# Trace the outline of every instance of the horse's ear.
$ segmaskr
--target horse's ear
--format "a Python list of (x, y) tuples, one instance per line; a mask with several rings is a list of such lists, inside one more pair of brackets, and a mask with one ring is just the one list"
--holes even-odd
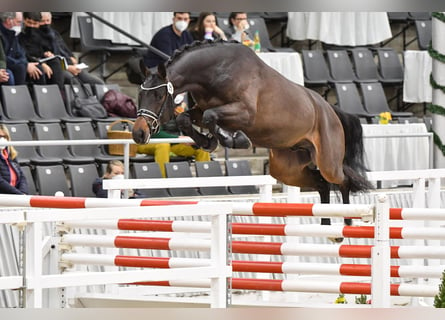
[(166, 68), (164, 63), (160, 63), (157, 68), (159, 76), (163, 79), (166, 79)]
[(147, 77), (151, 74), (150, 70), (145, 64), (143, 59), (140, 59), (139, 65), (141, 73), (146, 77)]

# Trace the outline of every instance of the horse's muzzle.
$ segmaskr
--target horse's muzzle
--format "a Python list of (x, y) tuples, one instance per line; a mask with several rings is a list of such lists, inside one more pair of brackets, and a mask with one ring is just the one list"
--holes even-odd
[(138, 144), (147, 144), (149, 141), (151, 137), (151, 131), (144, 117), (138, 117), (135, 122), (132, 131), (132, 136), (134, 141)]

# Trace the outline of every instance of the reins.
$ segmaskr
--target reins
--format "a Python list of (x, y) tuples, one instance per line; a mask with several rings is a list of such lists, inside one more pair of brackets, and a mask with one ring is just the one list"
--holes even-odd
[(137, 113), (137, 117), (142, 116), (146, 118), (152, 119), (151, 134), (157, 134), (160, 130), (160, 119), (165, 109), (166, 103), (169, 96), (173, 100), (174, 87), (170, 81), (166, 82), (168, 83), (161, 84), (157, 86), (148, 88), (143, 86), (143, 82), (140, 86), (141, 90), (148, 91), (155, 90), (165, 86), (168, 94), (162, 104), (158, 114), (157, 114), (150, 110), (144, 109), (139, 109)]

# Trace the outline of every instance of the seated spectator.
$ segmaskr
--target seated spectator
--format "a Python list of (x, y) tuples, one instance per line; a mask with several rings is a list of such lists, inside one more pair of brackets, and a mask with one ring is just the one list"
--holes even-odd
[(12, 84), (11, 80), (12, 80), (8, 71), (6, 68), (6, 56), (3, 49), (3, 45), (1, 41), (0, 42), (0, 85), (4, 84), (9, 85), (10, 85)]
[[(153, 37), (150, 45), (170, 56), (174, 53), (174, 51), (182, 47), (187, 44), (191, 44), (194, 40), (189, 31), (187, 31), (190, 19), (190, 12), (174, 12), (173, 23), (160, 29)], [(156, 68), (160, 63), (164, 63), (166, 60), (158, 55), (150, 51), (148, 51), (144, 56), (144, 63), (149, 68)]]
[(227, 38), (231, 40), (235, 40), (243, 44), (245, 41), (252, 41), (252, 37), (250, 35), (247, 30), (249, 29), (249, 24), (247, 18), (247, 12), (231, 12), (229, 16), (229, 31), (231, 33), (227, 35)]
[(16, 31), (19, 22), (21, 18), (21, 13), (15, 12), (0, 12), (0, 35), (3, 47), (6, 57), (6, 65), (10, 80), (10, 84), (15, 85), (21, 85), (26, 84), (27, 76), (34, 81), (41, 81), (44, 77), (43, 73), (39, 66), (39, 62), (28, 62), (25, 51), (21, 45), (17, 36)]
[(51, 12), (41, 12), (40, 28), (39, 29), (41, 37), (47, 50), (44, 56), (53, 55), (59, 55), (64, 57), (68, 63), (66, 70), (63, 71), (64, 79), (64, 84), (71, 84), (71, 78), (78, 77), (82, 83), (96, 84), (104, 84), (104, 81), (98, 77), (91, 74), (84, 69), (80, 69), (77, 67), (78, 61), (72, 52), (68, 47), (60, 34), (51, 26), (52, 20), (52, 16)]
[[(105, 174), (100, 178), (96, 178), (92, 185), (92, 189), (94, 194), (99, 198), (108, 198), (108, 191), (103, 189), (103, 179), (112, 179), (123, 178), (124, 172), (124, 165), (121, 161), (117, 160), (111, 160), (107, 165)], [(131, 199), (138, 195), (132, 190), (128, 190), (128, 194)]]
[(46, 77), (45, 81), (38, 81), (38, 83), (45, 84), (57, 84), (62, 92), (64, 88), (63, 86), (64, 82), (63, 73), (62, 61), (51, 52), (47, 42), (43, 38), (39, 29), (41, 17), (41, 12), (23, 12), (24, 28), (18, 37), (21, 44), (25, 51), (26, 55), (28, 61), (37, 62), (44, 58), (49, 58), (54, 57), (54, 59), (49, 60), (44, 63), (39, 63)]
[(213, 40), (213, 41), (221, 39), (224, 40), (228, 40), (224, 32), (217, 24), (217, 20), (215, 14), (211, 12), (201, 12), (199, 16), (196, 24), (191, 33), (194, 39), (199, 41), (206, 40)]
[(17, 152), (13, 146), (2, 146), (1, 142), (10, 141), (10, 136), (8, 128), (4, 124), (0, 124), (0, 184), (0, 193), (5, 194), (29, 194), (28, 185), (25, 177), (21, 169), (19, 164), (16, 160)]

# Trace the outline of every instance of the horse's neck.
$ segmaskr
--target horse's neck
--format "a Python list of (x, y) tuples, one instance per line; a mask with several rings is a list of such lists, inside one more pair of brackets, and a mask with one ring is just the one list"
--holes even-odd
[[(202, 56), (193, 52), (187, 52), (176, 61), (169, 66), (167, 70), (168, 74), (168, 78), (174, 86), (175, 90), (186, 91), (200, 83), (209, 83), (211, 76), (214, 72), (213, 67), (214, 63), (212, 60), (210, 55), (203, 59)], [(206, 72), (202, 72), (202, 70), (206, 70)]]

